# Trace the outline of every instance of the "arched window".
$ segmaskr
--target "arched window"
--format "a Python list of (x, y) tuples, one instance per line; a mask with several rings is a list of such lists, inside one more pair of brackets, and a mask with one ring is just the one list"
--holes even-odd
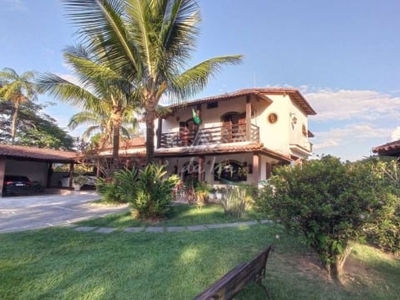
[(247, 163), (243, 163), (233, 160), (228, 160), (214, 165), (214, 181), (227, 182), (225, 183), (232, 182), (239, 182), (246, 181), (248, 172)]

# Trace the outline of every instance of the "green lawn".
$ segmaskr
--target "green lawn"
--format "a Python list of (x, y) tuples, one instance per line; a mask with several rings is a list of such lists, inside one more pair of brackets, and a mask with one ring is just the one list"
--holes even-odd
[[(276, 250), (272, 252), (268, 263), (266, 283), (274, 299), (399, 299), (400, 291), (400, 262), (370, 247), (357, 245), (351, 258), (345, 285), (338, 286), (328, 281), (323, 273), (315, 264), (312, 256), (299, 240), (285, 233), (281, 227), (269, 224), (193, 232), (186, 231), (177, 233), (127, 233), (119, 231), (108, 234), (103, 234), (92, 232), (77, 232), (70, 228), (56, 228), (0, 235), (0, 299), (179, 299), (191, 299), (214, 281), (239, 263), (248, 260), (264, 247), (271, 243), (276, 244)], [(263, 290), (256, 285), (252, 285), (241, 293), (237, 299), (266, 299)]]
[[(234, 218), (225, 215), (222, 205), (212, 204), (207, 205), (200, 209), (198, 209), (196, 205), (191, 205), (183, 204), (181, 205), (174, 205), (172, 208), (172, 212), (168, 219), (159, 222), (156, 226), (186, 226), (196, 224), (207, 224), (226, 223), (250, 220), (260, 220), (266, 217), (261, 214), (251, 210), (246, 213), (242, 218)], [(80, 226), (107, 227), (113, 227), (121, 229), (131, 227), (154, 225), (149, 223), (138, 220), (132, 218), (129, 212), (110, 215), (104, 217), (82, 221), (76, 224)]]

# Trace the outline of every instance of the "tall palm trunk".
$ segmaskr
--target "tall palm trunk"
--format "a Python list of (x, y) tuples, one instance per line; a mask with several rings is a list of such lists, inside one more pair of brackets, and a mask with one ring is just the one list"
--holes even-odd
[(146, 165), (150, 164), (154, 162), (154, 122), (156, 118), (156, 115), (155, 108), (151, 107), (151, 108), (147, 110), (146, 115)]
[(11, 144), (14, 144), (15, 142), (16, 128), (18, 115), (20, 103), (18, 101), (14, 103), (14, 112), (12, 117), (11, 132)]
[(112, 157), (113, 161), (112, 168), (112, 172), (119, 169), (119, 152), (120, 136), (120, 132), (121, 122), (122, 112), (120, 107), (115, 107), (114, 106), (112, 115), (113, 127), (113, 131), (112, 133), (113, 137), (112, 142), (113, 146)]

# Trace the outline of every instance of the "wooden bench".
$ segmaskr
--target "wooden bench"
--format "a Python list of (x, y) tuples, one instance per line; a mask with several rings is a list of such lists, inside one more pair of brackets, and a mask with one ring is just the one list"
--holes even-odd
[(262, 280), (265, 276), (265, 270), (269, 254), (272, 249), (272, 245), (261, 251), (250, 261), (239, 265), (232, 269), (208, 288), (194, 298), (194, 300), (225, 300), (232, 299), (249, 283), (253, 281), (263, 288), (269, 298), (271, 298), (266, 288), (262, 283)]

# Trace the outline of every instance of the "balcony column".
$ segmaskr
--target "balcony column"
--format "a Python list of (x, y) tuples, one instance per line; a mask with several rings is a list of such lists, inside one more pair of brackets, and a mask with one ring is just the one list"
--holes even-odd
[(258, 154), (253, 154), (253, 177), (255, 182), (253, 183), (258, 184), (259, 180), (260, 180), (259, 176), (260, 172), (260, 159)]
[(203, 156), (199, 156), (198, 159), (198, 181), (200, 182), (204, 181), (205, 177), (205, 173), (204, 166), (205, 157)]
[(158, 126), (156, 134), (157, 139), (156, 146), (157, 149), (161, 147), (161, 142), (162, 126), (162, 119), (160, 116), (158, 119)]
[(250, 141), (251, 139), (251, 100), (250, 95), (247, 95), (246, 98), (246, 141)]
[(75, 164), (74, 163), (70, 163), (69, 179), (69, 188), (72, 188), (73, 179), (74, 169)]

